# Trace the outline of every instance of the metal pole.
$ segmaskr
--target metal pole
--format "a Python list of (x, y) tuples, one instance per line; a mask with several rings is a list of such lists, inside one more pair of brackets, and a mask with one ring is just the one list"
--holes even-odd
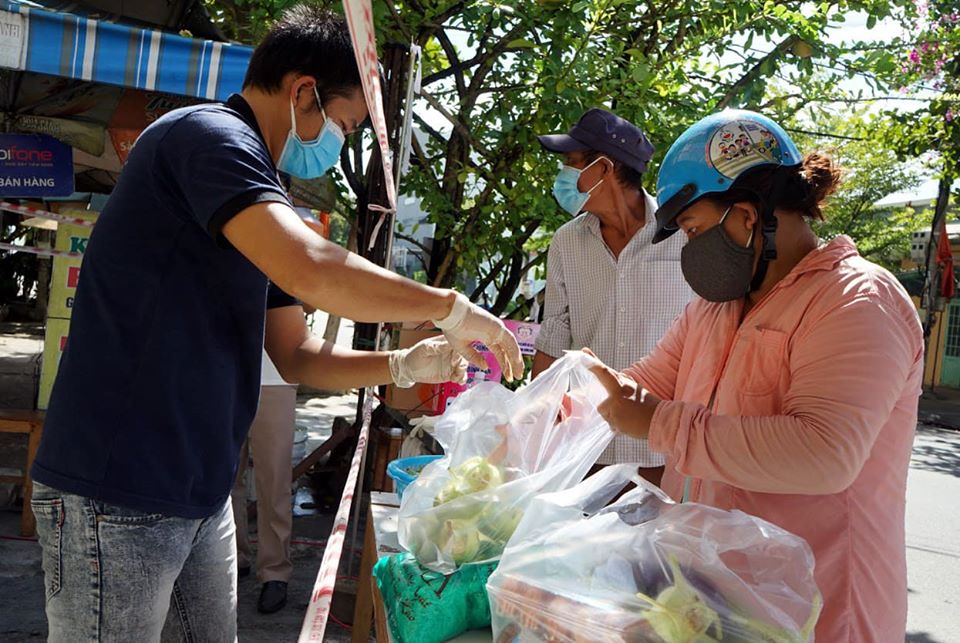
[[(925, 355), (929, 355), (929, 344), (932, 333), (932, 325), (936, 316), (936, 309), (940, 304), (939, 288), (937, 252), (941, 225), (945, 222), (953, 177), (948, 172), (939, 180), (938, 193), (933, 219), (931, 225), (930, 239), (926, 251), (926, 272), (923, 295), (921, 300), (925, 310), (924, 328), (929, 331), (924, 333), (925, 349)], [(936, 361), (931, 376), (931, 392), (935, 389), (936, 383)]]

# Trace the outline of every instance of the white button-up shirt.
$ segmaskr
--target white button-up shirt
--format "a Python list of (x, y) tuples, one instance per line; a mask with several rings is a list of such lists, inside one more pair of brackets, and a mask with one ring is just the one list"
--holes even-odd
[[(654, 215), (657, 203), (646, 193), (646, 221), (644, 226), (632, 237), (617, 259), (602, 238), (599, 219), (591, 213), (582, 214), (557, 230), (549, 248), (544, 318), (536, 346), (539, 351), (558, 358), (564, 351), (588, 347), (607, 365), (617, 370), (623, 370), (650, 352), (693, 296), (682, 275), (680, 264), (680, 252), (685, 242), (684, 235), (679, 233), (656, 245), (650, 244), (656, 229)], [(646, 468), (664, 465), (663, 456), (650, 450), (646, 441), (618, 435), (597, 461), (603, 464), (635, 462)]]

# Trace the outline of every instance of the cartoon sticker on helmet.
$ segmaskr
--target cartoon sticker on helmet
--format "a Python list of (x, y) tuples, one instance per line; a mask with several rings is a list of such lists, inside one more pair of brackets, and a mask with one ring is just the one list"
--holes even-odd
[(781, 148), (777, 139), (768, 129), (757, 123), (745, 120), (739, 120), (728, 123), (717, 129), (710, 141), (708, 152), (709, 160), (716, 170), (727, 178), (734, 179), (747, 169), (761, 164), (780, 163), (782, 156)]

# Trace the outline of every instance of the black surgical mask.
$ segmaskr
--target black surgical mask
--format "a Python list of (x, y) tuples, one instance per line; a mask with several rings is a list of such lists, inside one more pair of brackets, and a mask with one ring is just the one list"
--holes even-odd
[(681, 268), (685, 279), (692, 289), (703, 299), (713, 302), (725, 302), (740, 298), (749, 293), (754, 265), (753, 230), (746, 247), (740, 246), (726, 233), (723, 224), (731, 208), (727, 208), (720, 220), (719, 224), (690, 240), (683, 248), (681, 254)]

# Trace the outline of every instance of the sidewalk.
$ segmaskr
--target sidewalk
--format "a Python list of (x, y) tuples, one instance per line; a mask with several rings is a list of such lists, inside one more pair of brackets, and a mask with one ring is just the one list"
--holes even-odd
[(924, 424), (956, 430), (960, 430), (960, 389), (939, 386), (932, 390), (925, 389), (919, 404), (919, 421)]

